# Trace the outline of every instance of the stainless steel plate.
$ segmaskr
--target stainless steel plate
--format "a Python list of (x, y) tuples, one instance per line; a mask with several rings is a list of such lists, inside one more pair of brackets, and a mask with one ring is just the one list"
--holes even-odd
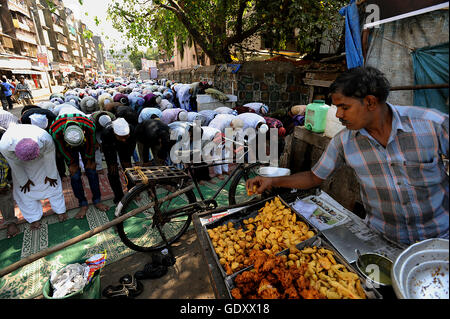
[(265, 177), (273, 177), (286, 176), (291, 174), (291, 173), (290, 169), (284, 168), (274, 167), (268, 166), (270, 167), (262, 167), (258, 169), (258, 175)]
[(449, 299), (449, 263), (442, 261), (430, 261), (418, 265), (409, 272), (406, 282), (406, 292), (409, 299)]
[[(404, 299), (417, 298), (449, 298), (448, 291), (449, 253), (449, 240), (445, 239), (428, 239), (412, 245), (403, 251), (397, 258), (394, 263), (391, 274), (392, 283), (394, 291), (398, 298)], [(441, 282), (443, 285), (441, 289)]]
[(407, 279), (413, 269), (419, 265), (431, 261), (439, 261), (444, 263), (449, 261), (449, 250), (426, 250), (424, 251), (420, 251), (412, 254), (405, 260), (401, 269), (399, 277), (401, 285), (404, 291), (406, 290), (405, 284), (407, 281)]

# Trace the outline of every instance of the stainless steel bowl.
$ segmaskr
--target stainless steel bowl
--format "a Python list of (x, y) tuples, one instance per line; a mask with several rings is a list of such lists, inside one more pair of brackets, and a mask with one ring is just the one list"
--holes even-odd
[(267, 167), (262, 167), (258, 169), (258, 175), (265, 177), (277, 177), (290, 175), (291, 172), (290, 169), (285, 168), (281, 168), (277, 167), (265, 166)]
[(393, 266), (393, 262), (385, 256), (379, 254), (373, 253), (368, 253), (364, 254), (358, 254), (358, 258), (356, 262), (356, 267), (363, 276), (371, 285), (375, 287), (382, 286), (391, 286), (392, 283), (391, 278), (391, 270)]
[(449, 241), (445, 239), (429, 239), (412, 245), (402, 252), (397, 258), (392, 269), (391, 275), (394, 291), (398, 298), (405, 299), (449, 299)]

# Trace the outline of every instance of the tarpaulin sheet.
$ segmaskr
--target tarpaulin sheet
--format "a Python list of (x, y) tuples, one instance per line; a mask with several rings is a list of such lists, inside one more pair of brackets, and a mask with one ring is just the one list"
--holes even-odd
[[(435, 84), (444, 84), (449, 83), (449, 42), (438, 45), (425, 47), (418, 49), (411, 53), (413, 61), (414, 77), (414, 82), (416, 85)], [(448, 88), (443, 89), (434, 89), (414, 90), (414, 105), (431, 108), (435, 108), (443, 112), (448, 113), (449, 109), (448, 104), (449, 92)]]
[(349, 5), (340, 9), (339, 14), (345, 17), (345, 41), (346, 57), (347, 65), (348, 69), (363, 66), (364, 62), (362, 51), (361, 36), (359, 18), (358, 9), (356, 4), (356, 0), (351, 0)]
[[(388, 23), (383, 24), (378, 28), (374, 28), (370, 29), (371, 35), (365, 65), (374, 67), (382, 71), (386, 76), (392, 86), (410, 86), (415, 85), (414, 78), (414, 70), (411, 52), (421, 48), (432, 46), (436, 46), (449, 41), (449, 16), (447, 10), (439, 10), (420, 15)], [(388, 102), (397, 105), (414, 105), (414, 90), (399, 90), (397, 91), (391, 91), (388, 98)]]

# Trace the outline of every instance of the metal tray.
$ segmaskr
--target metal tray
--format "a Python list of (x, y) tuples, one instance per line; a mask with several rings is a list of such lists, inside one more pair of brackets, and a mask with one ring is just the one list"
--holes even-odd
[[(311, 224), (298, 212), (294, 209), (279, 196), (274, 196), (260, 202), (247, 207), (239, 211), (235, 212), (203, 225), (203, 231), (206, 232), (206, 237), (212, 253), (215, 260), (222, 274), (223, 278), (229, 276), (221, 264), (218, 257), (217, 253), (216, 253), (210, 237), (207, 230), (232, 222), (236, 228), (242, 227), (246, 229), (245, 225), (243, 222), (244, 219), (253, 218), (259, 214), (258, 211), (260, 208), (264, 207), (266, 202), (271, 201), (276, 197), (279, 197), (281, 202), (287, 207), (289, 207), (293, 213), (297, 214), (297, 220), (300, 220), (308, 225), (309, 229), (315, 233), (315, 235), (307, 240), (303, 241), (303, 243), (308, 242), (312, 242), (316, 239), (320, 232), (315, 226)], [(286, 249), (281, 251), (276, 254), (277, 255), (288, 249)], [(250, 268), (249, 267), (239, 270), (239, 271)]]
[[(348, 270), (358, 275), (359, 279), (360, 277), (361, 284), (365, 292), (368, 299), (383, 299), (382, 295), (373, 287), (368, 287), (365, 280), (358, 271), (357, 271), (339, 254), (337, 250), (332, 247), (327, 241), (319, 236), (313, 239), (315, 240), (312, 242), (305, 241), (295, 246), (300, 250), (301, 250), (307, 247), (311, 247), (315, 246), (319, 248), (325, 248), (329, 250), (333, 251), (335, 260), (339, 263), (344, 265)], [(227, 288), (230, 298), (233, 298), (231, 294), (231, 290), (235, 288), (234, 281), (235, 277), (239, 274), (247, 270), (253, 269), (253, 266), (251, 266), (246, 269), (243, 269), (236, 273), (225, 278), (225, 284)], [(289, 253), (289, 249), (283, 251), (278, 255), (286, 255)]]

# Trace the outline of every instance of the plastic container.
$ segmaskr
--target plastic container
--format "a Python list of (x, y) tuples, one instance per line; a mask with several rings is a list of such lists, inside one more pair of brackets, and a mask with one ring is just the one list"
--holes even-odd
[(100, 274), (100, 270), (97, 270), (94, 274), (91, 281), (87, 285), (81, 289), (77, 291), (60, 298), (54, 298), (50, 296), (52, 288), (51, 287), (50, 279), (48, 279), (43, 288), (43, 295), (45, 299), (101, 299), (101, 287)]
[(339, 120), (336, 116), (337, 107), (335, 105), (331, 105), (327, 113), (326, 122), (326, 127), (324, 133), (327, 137), (333, 138), (340, 131), (346, 127), (342, 125)]
[(329, 106), (325, 104), (324, 100), (314, 100), (313, 103), (308, 104), (306, 108), (305, 117), (305, 128), (316, 133), (323, 133), (325, 130)]

